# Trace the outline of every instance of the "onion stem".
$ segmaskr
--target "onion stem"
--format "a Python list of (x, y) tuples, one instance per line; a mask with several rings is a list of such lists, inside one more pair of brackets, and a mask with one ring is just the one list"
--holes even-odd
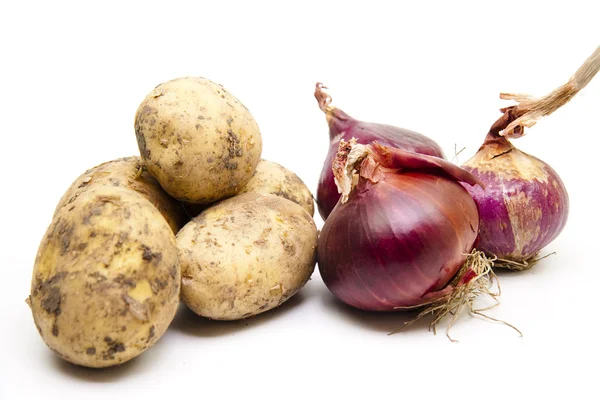
[(513, 100), (520, 104), (502, 109), (504, 115), (498, 119), (491, 128), (491, 132), (497, 133), (498, 136), (503, 136), (509, 138), (517, 138), (523, 135), (525, 127), (529, 128), (536, 124), (537, 120), (542, 117), (549, 115), (571, 100), (574, 96), (590, 82), (600, 69), (600, 45), (593, 53), (581, 66), (566, 84), (562, 85), (543, 97), (535, 98), (525, 94), (518, 94), (500, 93), (500, 99)]
[(319, 108), (324, 112), (330, 114), (332, 108), (330, 104), (332, 100), (331, 96), (324, 91), (328, 88), (321, 82), (316, 83), (314, 95), (318, 102)]

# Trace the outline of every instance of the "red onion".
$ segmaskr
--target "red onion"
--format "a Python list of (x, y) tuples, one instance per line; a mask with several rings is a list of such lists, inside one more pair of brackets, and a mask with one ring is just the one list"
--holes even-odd
[(560, 87), (545, 97), (535, 99), (522, 95), (501, 94), (501, 98), (517, 100), (520, 104), (501, 110), (505, 113), (491, 128), (478, 152), (462, 166), (485, 184), (485, 191), (478, 187), (466, 187), (477, 203), (480, 215), (480, 230), (477, 248), (488, 255), (499, 258), (493, 265), (520, 270), (531, 267), (537, 260), (538, 253), (558, 236), (566, 224), (569, 208), (569, 199), (565, 186), (556, 172), (546, 163), (515, 148), (507, 138), (516, 138), (524, 135), (524, 127), (533, 126), (538, 118), (548, 115), (567, 102), (590, 81), (600, 68), (600, 46), (573, 76), (568, 83)]
[(431, 139), (419, 133), (389, 125), (359, 121), (351, 117), (343, 111), (330, 105), (331, 97), (322, 90), (326, 88), (320, 83), (316, 83), (315, 96), (321, 109), (325, 113), (329, 127), (330, 144), (328, 154), (322, 170), (317, 191), (317, 196), (316, 200), (321, 217), (326, 220), (338, 201), (340, 196), (336, 187), (331, 167), (341, 139), (348, 141), (352, 138), (356, 138), (362, 143), (368, 143), (376, 140), (381, 144), (412, 152), (445, 158), (443, 151), (438, 144)]
[[(318, 264), (321, 275), (328, 288), (343, 302), (362, 310), (390, 311), (402, 308), (421, 306), (448, 297), (455, 288), (450, 282), (457, 274), (472, 249), (478, 232), (479, 218), (475, 203), (469, 194), (458, 182), (477, 184), (478, 180), (466, 171), (440, 158), (412, 153), (373, 142), (365, 146), (356, 143), (356, 138), (348, 143), (342, 139), (333, 166), (336, 182), (343, 196), (325, 222), (318, 241)], [(468, 274), (463, 277), (463, 284), (475, 276)]]

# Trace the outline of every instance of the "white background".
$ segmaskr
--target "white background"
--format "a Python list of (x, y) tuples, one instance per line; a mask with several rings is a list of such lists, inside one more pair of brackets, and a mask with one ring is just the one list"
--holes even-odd
[(503, 326), (464, 316), (452, 330), (458, 345), (427, 331), (425, 322), (394, 336), (385, 335), (408, 318), (400, 314), (369, 314), (352, 310), (335, 301), (316, 272), (303, 291), (279, 309), (246, 321), (229, 323), (207, 322), (182, 309), (158, 345), (124, 366), (96, 371), (72, 366), (54, 356), (39, 337), (24, 299), (28, 294), (35, 252), (59, 198), (79, 173), (102, 162), (138, 153), (133, 128), (134, 112), (141, 101), (156, 84), (183, 75), (201, 75), (223, 84), (250, 109), (261, 127), (264, 144), (263, 156), (295, 171), (314, 192), (328, 143), (326, 122), (313, 97), (314, 82), (323, 81), (331, 88), (334, 104), (359, 119), (388, 123), (419, 131), (437, 140), (449, 156), (464, 147), (459, 163), (474, 154), (503, 103), (497, 96), (502, 91), (544, 94), (565, 81), (600, 43), (597, 2), (488, 2), (370, 2), (355, 5), (348, 2), (175, 2), (2, 2), (0, 9), (0, 162), (1, 180), (0, 399), (185, 398), (313, 399), (470, 398), (542, 398), (551, 395), (585, 398), (596, 390), (598, 353), (598, 222), (597, 182), (600, 98), (600, 76), (566, 106), (530, 130), (516, 145), (550, 163), (561, 174), (571, 196), (571, 212), (565, 231), (544, 251), (557, 253), (526, 273), (501, 273), (502, 304), (489, 314), (509, 321), (521, 329), (524, 337)]

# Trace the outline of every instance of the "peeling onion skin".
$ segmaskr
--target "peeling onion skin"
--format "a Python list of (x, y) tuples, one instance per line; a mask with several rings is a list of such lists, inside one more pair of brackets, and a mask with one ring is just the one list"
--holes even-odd
[(417, 307), (439, 299), (453, 290), (449, 283), (459, 270), (473, 246), (477, 236), (479, 220), (477, 208), (469, 193), (453, 178), (442, 172), (406, 169), (402, 170), (379, 168), (377, 184), (361, 176), (356, 187), (351, 191), (347, 203), (338, 203), (323, 226), (317, 246), (319, 271), (326, 285), (333, 294), (347, 304), (359, 309), (371, 311), (393, 311), (398, 308)]
[(539, 159), (517, 149), (505, 138), (490, 134), (475, 156), (463, 164), (463, 168), (479, 178), (485, 185), (485, 191), (478, 187), (465, 186), (476, 202), (480, 213), (480, 231), (477, 245), (478, 249), (489, 255), (502, 259), (521, 262), (530, 260), (561, 233), (567, 221), (569, 208), (569, 198), (564, 184), (554, 169)]
[(354, 137), (362, 143), (369, 143), (377, 140), (381, 145), (389, 146), (412, 152), (444, 158), (445, 156), (440, 146), (433, 140), (419, 133), (389, 125), (359, 121), (351, 117), (342, 110), (328, 105), (322, 101), (325, 95), (318, 84), (315, 94), (322, 109), (326, 114), (329, 130), (329, 136), (330, 140), (328, 153), (320, 177), (316, 197), (319, 212), (322, 218), (326, 220), (340, 198), (334, 179), (331, 166), (339, 146), (340, 139), (349, 140)]

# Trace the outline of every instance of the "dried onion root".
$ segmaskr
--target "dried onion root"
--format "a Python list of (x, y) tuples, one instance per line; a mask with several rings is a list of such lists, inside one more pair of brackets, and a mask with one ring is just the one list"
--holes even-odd
[[(483, 251), (473, 250), (468, 256), (461, 269), (449, 286), (455, 287), (449, 295), (428, 305), (415, 317), (396, 330), (390, 333), (390, 335), (397, 333), (430, 314), (433, 318), (429, 325), (429, 329), (435, 334), (437, 333), (437, 325), (446, 317), (451, 314), (452, 318), (446, 329), (446, 336), (453, 342), (459, 342), (450, 336), (450, 330), (466, 307), (471, 316), (479, 316), (491, 321), (501, 323), (512, 328), (522, 336), (521, 331), (510, 323), (488, 316), (484, 312), (500, 305), (498, 298), (501, 294), (501, 289), (499, 281), (493, 269), (495, 258), (488, 258)], [(475, 308), (475, 300), (485, 295), (495, 303), (490, 306), (482, 308)]]

